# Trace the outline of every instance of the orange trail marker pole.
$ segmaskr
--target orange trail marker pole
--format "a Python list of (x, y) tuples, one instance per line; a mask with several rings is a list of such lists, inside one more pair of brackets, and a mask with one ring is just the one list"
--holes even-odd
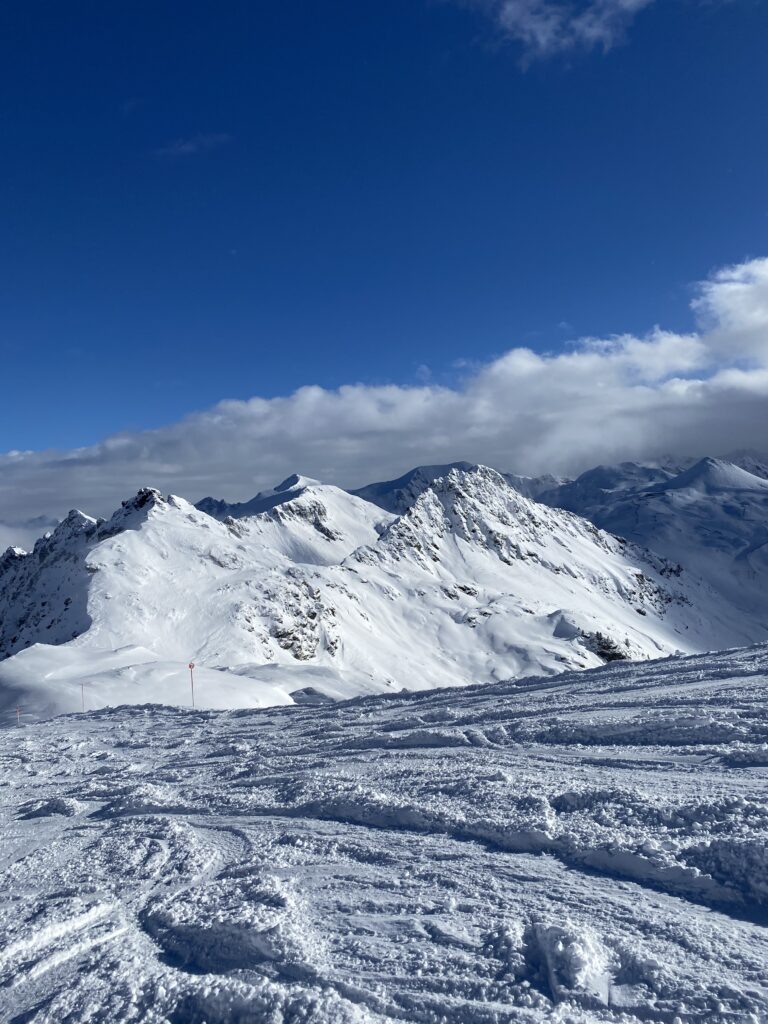
[(194, 683), (194, 676), (193, 674), (195, 666), (194, 662), (190, 662), (188, 666), (190, 673), (191, 692), (192, 700), (192, 707), (195, 708)]

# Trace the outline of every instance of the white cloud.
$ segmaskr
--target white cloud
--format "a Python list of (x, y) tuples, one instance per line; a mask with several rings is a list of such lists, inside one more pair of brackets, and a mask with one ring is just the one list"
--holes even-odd
[(155, 151), (158, 156), (170, 158), (190, 157), (209, 152), (226, 145), (232, 141), (232, 137), (225, 133), (214, 133), (210, 134), (199, 134), (192, 136), (174, 139)]
[(0, 555), (8, 548), (12, 546), (30, 550), (39, 537), (56, 526), (56, 520), (42, 517), (19, 522), (0, 522)]
[(699, 297), (692, 303), (702, 330), (708, 332), (708, 344), (721, 358), (736, 361), (748, 360), (760, 365), (768, 362), (768, 260), (762, 259), (722, 268), (701, 286)]
[(295, 471), (346, 486), (358, 486), (377, 478), (397, 475), (416, 464), (466, 459), (520, 472), (577, 472), (603, 461), (649, 457), (655, 454), (718, 455), (739, 448), (768, 449), (768, 258), (722, 269), (699, 286), (693, 306), (698, 330), (682, 335), (655, 328), (648, 335), (582, 339), (562, 354), (543, 355), (520, 347), (485, 365), (469, 364), (463, 384), (450, 388), (427, 383), (415, 387), (347, 385), (333, 391), (310, 385), (284, 397), (224, 402), (162, 429), (113, 436), (94, 446), (69, 451), (15, 452), (0, 456), (0, 521), (21, 520), (43, 513), (61, 515), (76, 506), (94, 514), (105, 514), (142, 485), (153, 485), (196, 500), (207, 494), (244, 499)]
[(622, 40), (627, 29), (639, 12), (652, 4), (655, 0), (469, 0), (473, 4), (489, 11), (506, 36), (521, 44), (530, 58), (545, 57), (579, 48), (590, 49), (598, 47), (606, 51)]

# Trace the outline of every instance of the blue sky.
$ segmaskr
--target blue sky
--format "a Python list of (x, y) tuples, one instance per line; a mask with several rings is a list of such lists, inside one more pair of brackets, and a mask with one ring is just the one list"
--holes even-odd
[[(11, 0), (0, 8), (0, 351), (4, 379), (0, 450), (91, 445), (110, 433), (160, 426), (225, 399), (272, 398), (311, 383), (326, 389), (349, 383), (456, 386), (467, 368), (490, 362), (517, 345), (552, 353), (580, 336), (690, 328), (692, 284), (716, 268), (768, 252), (768, 135), (766, 128), (768, 5), (750, 0), (643, 2), (611, 33), (607, 52), (573, 32), (574, 17), (631, 4), (610, 0), (566, 8), (556, 0), (532, 0), (524, 5), (427, 0), (186, 3), (136, 0), (128, 5)], [(557, 13), (559, 41), (536, 48), (526, 20)]]

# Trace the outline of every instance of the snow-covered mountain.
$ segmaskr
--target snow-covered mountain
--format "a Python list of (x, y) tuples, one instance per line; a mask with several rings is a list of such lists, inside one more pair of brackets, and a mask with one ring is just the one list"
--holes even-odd
[(104, 522), (73, 512), (29, 553), (8, 551), (0, 564), (0, 658), (0, 677), (6, 704), (22, 699), (42, 712), (77, 709), (85, 698), (79, 685), (86, 679), (92, 705), (146, 700), (185, 703), (191, 699), (187, 663), (196, 662), (198, 702), (204, 706), (260, 705), (385, 691), (472, 683), (594, 666), (615, 658), (646, 658), (746, 643), (768, 636), (764, 625), (724, 607), (713, 589), (671, 563), (600, 531), (582, 518), (526, 499), (492, 469), (455, 469), (429, 483), (399, 517), (338, 488), (309, 481), (273, 493), (293, 495), (254, 515), (220, 520), (180, 498), (143, 490)]
[[(377, 482), (349, 492), (375, 504), (389, 512), (400, 515), (408, 510), (422, 493), (435, 481), (449, 474), (451, 470), (470, 472), (478, 468), (476, 464), (461, 461), (442, 465), (427, 465), (416, 467), (397, 479)], [(570, 482), (567, 478), (559, 477), (549, 474), (537, 477), (524, 476), (497, 470), (504, 479), (519, 493), (528, 498), (538, 500), (541, 494)]]
[(751, 450), (740, 450), (731, 453), (723, 457), (723, 461), (729, 462), (745, 470), (754, 475), (764, 479), (768, 479), (768, 454), (758, 452)]
[[(719, 466), (729, 465), (761, 479), (768, 479), (768, 457), (749, 451), (739, 451), (720, 459), (706, 458), (701, 459), (664, 457), (653, 461), (640, 463), (628, 461), (609, 465), (600, 465), (586, 471), (573, 480), (556, 480), (548, 485), (546, 477), (534, 478), (544, 484), (537, 488), (536, 499), (553, 506), (564, 508), (590, 518), (621, 497), (642, 493), (648, 489), (671, 482), (676, 478), (689, 479), (686, 475), (696, 467)], [(721, 489), (731, 486), (721, 474)], [(504, 475), (514, 485), (513, 474)], [(694, 473), (701, 474), (700, 468)]]
[(397, 479), (373, 483), (351, 492), (355, 495), (382, 508), (391, 513), (399, 515), (407, 511), (425, 490), (436, 480), (445, 476), (453, 470), (464, 472), (471, 472), (477, 467), (471, 463), (460, 461), (442, 465), (428, 465), (416, 467)]
[(599, 527), (625, 537), (683, 565), (688, 572), (704, 579), (721, 595), (723, 606), (731, 606), (747, 619), (768, 621), (768, 479), (746, 468), (763, 472), (763, 460), (749, 452), (734, 457), (741, 463), (705, 458), (678, 472), (629, 463), (592, 470), (571, 483), (542, 494), (542, 500), (554, 506), (566, 508), (590, 519)]
[(516, 490), (524, 496), (538, 501), (543, 493), (570, 482), (569, 478), (548, 474), (534, 477), (505, 472), (501, 475)]
[(196, 508), (220, 520), (228, 518), (244, 518), (264, 512), (300, 496), (309, 488), (320, 486), (320, 482), (294, 473), (272, 489), (258, 493), (251, 499), (245, 502), (229, 503), (223, 500), (207, 497), (197, 503)]
[(672, 470), (655, 465), (640, 464), (632, 462), (623, 462), (615, 465), (600, 465), (583, 473), (574, 480), (564, 482), (542, 490), (539, 494), (539, 500), (554, 507), (563, 508), (589, 518), (608, 501), (612, 501), (626, 492), (633, 493), (673, 479), (679, 470)]

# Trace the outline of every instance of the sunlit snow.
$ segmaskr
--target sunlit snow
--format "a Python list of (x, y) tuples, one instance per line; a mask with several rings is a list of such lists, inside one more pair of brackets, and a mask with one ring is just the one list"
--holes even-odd
[(0, 741), (5, 796), (1, 807), (0, 1018), (5, 1021), (275, 1022), (583, 1022), (758, 1022), (768, 1019), (767, 853), (768, 827), (768, 647), (741, 652), (610, 666), (588, 673), (302, 708), (215, 712), (149, 707), (90, 712), (5, 730)]

